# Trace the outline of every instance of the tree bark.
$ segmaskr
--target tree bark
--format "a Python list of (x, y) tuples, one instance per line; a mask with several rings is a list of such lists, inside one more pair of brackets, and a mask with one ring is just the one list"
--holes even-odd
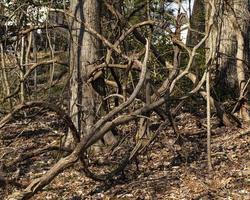
[(190, 46), (194, 46), (201, 40), (203, 36), (202, 33), (206, 32), (205, 31), (205, 7), (204, 0), (194, 0), (193, 7), (190, 19), (190, 26), (192, 30), (189, 30), (187, 36), (187, 45)]
[(233, 21), (233, 24), (236, 31), (237, 48), (236, 57), (237, 61), (236, 62), (236, 69), (238, 82), (239, 96), (239, 101), (241, 101), (240, 112), (240, 117), (245, 121), (250, 121), (250, 119), (247, 102), (248, 98), (247, 96), (248, 94), (246, 83), (246, 76), (247, 64), (249, 60), (249, 42), (248, 44), (249, 36), (249, 18), (250, 14), (248, 9), (249, 7), (249, 1), (247, 0), (243, 0), (235, 2), (234, 7), (235, 13), (235, 17)]
[(250, 121), (247, 102), (246, 73), (247, 65), (249, 57), (248, 55), (249, 49), (248, 38), (249, 40), (249, 12), (248, 7), (249, 5), (248, 0), (235, 0), (221, 3), (221, 21), (217, 21), (221, 29), (220, 32), (220, 37), (219, 52), (217, 81), (216, 82), (217, 90), (220, 93), (231, 93), (230, 96), (234, 93), (237, 97), (238, 95), (240, 103), (239, 109), (239, 114), (240, 118), (244, 121)]
[[(244, 121), (249, 121), (249, 114), (247, 102), (248, 99), (246, 81), (248, 77), (246, 73), (248, 60), (249, 60), (249, 46), (248, 42), (249, 36), (249, 9), (248, 11), (249, 4), (247, 0), (234, 0), (230, 1), (216, 0), (215, 2), (217, 10), (217, 15), (215, 23), (217, 27), (216, 29), (212, 30), (210, 38), (218, 39), (215, 49), (217, 53), (217, 59), (216, 64), (212, 69), (211, 74), (212, 82), (211, 86), (215, 89), (217, 97), (220, 97), (222, 100), (229, 97), (234, 98), (239, 97), (238, 108), (240, 118)], [(205, 0), (201, 1), (195, 0), (191, 20), (191, 28), (199, 32), (204, 32), (203, 22), (205, 22), (204, 9), (204, 3), (209, 1)], [(187, 39), (187, 44), (191, 46), (198, 42), (201, 36), (196, 32), (189, 31)]]
[[(93, 67), (100, 57), (100, 41), (86, 31), (84, 25), (73, 18), (70, 25), (71, 29), (71, 54), (70, 52), (71, 61), (70, 65), (71, 69), (70, 90), (70, 114), (75, 125), (79, 133), (84, 133), (88, 134), (90, 129), (94, 122), (96, 117), (95, 105), (95, 101), (96, 95), (93, 89), (91, 84), (87, 82), (88, 80), (88, 75)], [(97, 32), (100, 32), (100, 1), (96, 0), (72, 0), (71, 3), (71, 12), (74, 17), (81, 21), (86, 23)], [(69, 133), (69, 136), (66, 143), (72, 143), (72, 138)]]

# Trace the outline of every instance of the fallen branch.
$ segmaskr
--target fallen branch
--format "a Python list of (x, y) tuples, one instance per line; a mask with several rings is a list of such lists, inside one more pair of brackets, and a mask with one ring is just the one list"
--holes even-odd
[(122, 115), (118, 117), (111, 121), (106, 122), (101, 128), (94, 126), (90, 131), (90, 133), (83, 138), (81, 140), (77, 145), (72, 153), (68, 156), (60, 160), (45, 174), (41, 177), (35, 180), (23, 191), (14, 193), (6, 199), (14, 199), (16, 200), (27, 199), (31, 197), (40, 190), (48, 184), (61, 172), (70, 167), (77, 162), (79, 158), (91, 145), (95, 143), (100, 139), (110, 130), (115, 127), (119, 125), (124, 124), (134, 119), (139, 115), (144, 114), (165, 103), (165, 98), (160, 98), (159, 100), (151, 104), (145, 106), (133, 112), (129, 115)]

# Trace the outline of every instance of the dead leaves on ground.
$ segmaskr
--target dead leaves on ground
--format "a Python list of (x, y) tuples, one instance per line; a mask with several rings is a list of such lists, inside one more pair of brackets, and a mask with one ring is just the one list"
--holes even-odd
[[(95, 182), (84, 175), (79, 164), (63, 172), (49, 185), (44, 190), (33, 197), (34, 200), (55, 199), (72, 199), (76, 200), (81, 199), (250, 199), (250, 156), (249, 152), (250, 144), (250, 136), (249, 131), (241, 129), (220, 127), (213, 129), (212, 140), (212, 152), (214, 169), (210, 175), (206, 169), (206, 136), (204, 130), (196, 124), (197, 119), (188, 112), (178, 116), (176, 122), (181, 132), (179, 140), (170, 127), (168, 127), (161, 132), (153, 143), (148, 147), (146, 152), (137, 157), (139, 172), (134, 161), (124, 170), (125, 178), (108, 186), (102, 183)], [(0, 140), (1, 146), (0, 150), (1, 162), (3, 164), (12, 160), (20, 154), (26, 151), (31, 151), (36, 148), (42, 148), (46, 144), (56, 141), (58, 142), (63, 132), (62, 128), (64, 125), (57, 122), (55, 116), (51, 116), (47, 114), (42, 119), (33, 121), (24, 126), (21, 122), (13, 123), (0, 130)], [(4, 173), (7, 178), (15, 177), (16, 181), (25, 184), (36, 177), (46, 172), (56, 161), (58, 153), (53, 152), (49, 152), (17, 164), (10, 169), (3, 169)], [(135, 131), (135, 129), (131, 124), (119, 128), (119, 131), (130, 135), (130, 139), (133, 139), (131, 130)], [(6, 189), (0, 188), (0, 196), (5, 196), (17, 189), (12, 185), (8, 185)], [(99, 173), (103, 166), (99, 166)], [(40, 129), (45, 131), (35, 132)], [(25, 134), (21, 131), (26, 130)]]

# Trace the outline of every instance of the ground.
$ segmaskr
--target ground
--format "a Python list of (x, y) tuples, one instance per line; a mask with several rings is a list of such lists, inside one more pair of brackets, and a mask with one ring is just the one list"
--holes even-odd
[[(98, 182), (86, 177), (83, 172), (81, 163), (77, 163), (72, 167), (66, 170), (57, 177), (46, 187), (32, 198), (34, 200), (58, 199), (62, 200), (99, 199), (236, 199), (250, 199), (250, 128), (226, 128), (222, 126), (215, 126), (212, 131), (212, 152), (213, 170), (209, 172), (207, 169), (206, 152), (206, 131), (204, 127), (198, 123), (197, 117), (187, 112), (176, 117), (176, 122), (180, 131), (180, 136), (176, 135), (170, 126), (166, 126), (157, 136), (154, 142), (148, 147), (146, 151), (137, 157), (136, 161), (133, 161), (125, 168), (124, 173), (113, 181), (105, 182)], [(64, 124), (51, 113), (44, 113), (39, 115), (27, 116), (26, 120), (21, 120), (23, 115), (17, 116), (17, 120), (13, 121), (0, 130), (0, 141), (1, 177), (8, 181), (7, 185), (1, 185), (0, 192), (0, 198), (4, 199), (13, 192), (21, 189), (29, 184), (31, 180), (44, 174), (59, 158), (62, 154), (57, 151), (52, 151), (26, 159), (19, 156), (43, 148), (50, 144), (58, 145), (65, 129)], [(100, 172), (113, 166), (108, 166), (109, 162), (117, 163), (123, 154), (122, 144), (120, 150), (113, 154), (106, 154), (101, 163), (91, 162), (91, 170)], [(128, 135), (125, 146), (133, 145), (127, 142), (133, 139), (134, 128), (132, 124), (128, 124), (117, 130), (124, 136)], [(105, 163), (105, 158), (110, 161)], [(113, 156), (117, 154), (118, 158)]]

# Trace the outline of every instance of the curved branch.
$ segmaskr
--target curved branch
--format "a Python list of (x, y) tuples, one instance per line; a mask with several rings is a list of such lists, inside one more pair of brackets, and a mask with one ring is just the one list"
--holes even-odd
[[(140, 79), (134, 91), (128, 99), (118, 107), (117, 107), (112, 111), (102, 118), (90, 129), (90, 133), (83, 138), (81, 140), (77, 145), (72, 153), (68, 156), (62, 159), (58, 162), (44, 175), (42, 177), (35, 180), (22, 192), (14, 193), (13, 195), (15, 199), (26, 199), (30, 197), (35, 193), (51, 182), (54, 178), (56, 176), (65, 169), (69, 167), (77, 161), (82, 153), (94, 143), (103, 137), (108, 130), (119, 124), (121, 124), (131, 120), (132, 119), (136, 118), (136, 116), (142, 112), (146, 112), (148, 110), (152, 110), (156, 106), (158, 106), (164, 103), (164, 99), (155, 103), (142, 108), (133, 113), (135, 114), (122, 118), (118, 117), (112, 121), (108, 121), (123, 109), (132, 103), (135, 98), (143, 85), (144, 81), (146, 77), (146, 69), (149, 52), (149, 44), (147, 40), (145, 57), (142, 66), (141, 74)], [(71, 120), (69, 121), (73, 124)], [(140, 64), (142, 63), (137, 63)]]
[(134, 119), (139, 115), (148, 112), (161, 105), (165, 102), (165, 98), (160, 98), (159, 100), (151, 104), (145, 106), (135, 111), (129, 115), (123, 115), (118, 117), (112, 121), (107, 122), (102, 128), (98, 131), (92, 129), (89, 134), (85, 137), (81, 139), (80, 143), (78, 143), (76, 147), (72, 153), (68, 156), (60, 160), (45, 174), (41, 177), (37, 179), (34, 180), (24, 191), (13, 193), (10, 197), (9, 195), (9, 199), (13, 198), (17, 200), (26, 199), (30, 198), (32, 196), (52, 181), (59, 173), (68, 168), (78, 161), (80, 155), (86, 151), (89, 147), (103, 137), (107, 131), (114, 127), (128, 122)]
[(109, 113), (104, 117), (99, 120), (94, 126), (92, 129), (94, 130), (98, 130), (99, 128), (100, 127), (108, 121), (114, 116), (117, 114), (126, 107), (130, 105), (136, 97), (137, 95), (140, 91), (144, 83), (146, 76), (146, 69), (149, 53), (149, 42), (147, 41), (146, 47), (146, 51), (143, 63), (142, 65), (141, 64), (138, 60), (137, 62), (139, 66), (140, 64), (142, 66), (141, 70), (141, 73), (139, 81), (136, 87), (130, 97), (123, 103), (119, 106), (115, 108)]

